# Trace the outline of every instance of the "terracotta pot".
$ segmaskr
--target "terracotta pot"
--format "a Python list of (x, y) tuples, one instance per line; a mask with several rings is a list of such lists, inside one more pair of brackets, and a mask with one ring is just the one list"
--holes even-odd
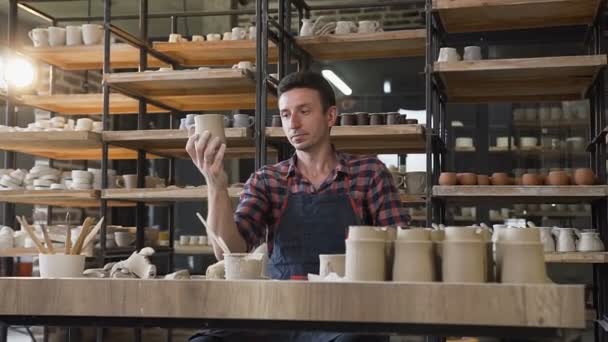
[(595, 175), (593, 171), (591, 169), (587, 168), (580, 168), (575, 170), (574, 175), (574, 183), (577, 185), (593, 185), (595, 182)]
[(458, 181), (459, 185), (476, 185), (477, 183), (477, 175), (473, 173), (462, 173), (458, 175)]
[(529, 173), (522, 175), (522, 184), (528, 186), (537, 186), (542, 184), (541, 180), (540, 180), (538, 175)]
[(492, 186), (493, 185), (510, 185), (510, 178), (507, 173), (493, 173), (491, 177)]
[(564, 171), (551, 171), (548, 175), (546, 179), (547, 186), (548, 185), (557, 186), (568, 185), (569, 183), (569, 178), (568, 174)]
[(457, 174), (452, 172), (442, 172), (439, 178), (439, 185), (446, 186), (452, 185), (456, 185), (458, 183)]
[(522, 177), (517, 177), (513, 178), (510, 178), (514, 181), (510, 182), (511, 183), (517, 185), (522, 185)]
[(477, 175), (477, 184), (480, 185), (490, 185), (490, 180), (489, 176), (485, 175)]

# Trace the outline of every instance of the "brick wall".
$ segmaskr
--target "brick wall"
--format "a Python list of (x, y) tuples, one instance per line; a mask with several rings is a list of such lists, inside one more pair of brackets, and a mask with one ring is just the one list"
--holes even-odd
[[(55, 94), (72, 94), (95, 93), (101, 92), (101, 84), (102, 76), (100, 71), (90, 71), (86, 72), (82, 71), (64, 71), (56, 67), (54, 76), (55, 82)], [(38, 81), (36, 89), (39, 94), (45, 94), (49, 88), (49, 74), (50, 66), (40, 63), (38, 70)]]
[[(311, 12), (311, 18), (315, 19), (321, 16), (328, 16), (333, 17), (337, 20), (347, 20), (351, 21), (368, 20), (376, 20), (380, 21), (385, 30), (392, 30), (422, 28), (424, 27), (423, 15), (424, 11), (424, 4), (406, 4), (408, 5), (390, 6), (374, 8), (345, 9), (339, 10), (319, 10)], [(323, 0), (308, 0), (305, 2), (311, 6), (319, 5), (346, 4), (352, 3), (352, 1), (344, 0), (335, 0), (331, 1)], [(239, 16), (239, 25), (244, 27), (248, 26), (250, 22), (254, 21), (255, 16), (249, 15)], [(241, 5), (241, 8), (255, 8), (255, 1), (251, 0), (245, 5)], [(297, 32), (297, 16), (293, 20), (292, 30)], [(271, 8), (276, 8), (276, 3), (272, 3)]]

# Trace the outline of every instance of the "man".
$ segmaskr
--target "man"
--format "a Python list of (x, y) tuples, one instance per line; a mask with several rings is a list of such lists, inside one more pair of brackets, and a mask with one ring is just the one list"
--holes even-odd
[[(204, 177), (208, 188), (208, 226), (226, 242), (232, 252), (245, 252), (267, 241), (270, 255), (267, 269), (273, 279), (285, 279), (319, 272), (319, 254), (340, 254), (345, 252), (345, 241), (348, 225), (405, 226), (410, 220), (402, 206), (390, 173), (377, 158), (349, 155), (335, 151), (330, 141), (330, 131), (337, 121), (336, 101), (331, 85), (319, 74), (311, 72), (299, 72), (288, 75), (280, 83), (278, 89), (280, 114), (284, 133), (296, 151), (291, 159), (258, 170), (247, 181), (237, 209), (234, 214), (227, 189), (227, 177), (223, 169), (223, 160), (226, 147), (216, 138), (209, 140), (209, 132), (189, 137), (186, 150)], [(283, 336), (267, 335), (264, 341), (286, 341), (290, 340), (309, 341), (377, 341), (382, 339), (335, 333), (292, 333), (288, 339)], [(208, 332), (190, 341), (250, 341), (250, 334), (223, 332)], [(214, 245), (216, 256), (221, 259), (221, 250)]]

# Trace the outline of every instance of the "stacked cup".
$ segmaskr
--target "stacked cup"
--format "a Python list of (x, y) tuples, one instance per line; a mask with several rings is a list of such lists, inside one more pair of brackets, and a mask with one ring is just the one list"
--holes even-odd
[(365, 226), (349, 226), (348, 239), (347, 237), (346, 245), (345, 279), (352, 281), (382, 281), (386, 280), (386, 272), (387, 230), (381, 227)]
[(482, 283), (487, 281), (488, 267), (487, 253), (488, 247), (488, 243), (478, 227), (445, 227), (445, 239), (442, 244), (440, 251), (442, 259), (442, 274), (443, 282), (454, 283)]
[(516, 228), (510, 227), (502, 230), (497, 238), (496, 247), (496, 256), (497, 272), (499, 279), (502, 283), (547, 283), (546, 267), (544, 257), (543, 244), (541, 243), (540, 232), (539, 228)]
[[(102, 181), (102, 170), (100, 169), (92, 168), (88, 168), (87, 171), (91, 173), (93, 175), (93, 179), (92, 183), (93, 189), (101, 189)], [(112, 169), (108, 169), (108, 188), (112, 188), (116, 187), (116, 170)]]
[(431, 230), (423, 228), (413, 228), (409, 229), (398, 229), (397, 238), (395, 242), (395, 254), (393, 266), (393, 281), (410, 281), (429, 282), (435, 280), (435, 264), (433, 243), (431, 239)]
[(72, 176), (71, 189), (76, 190), (88, 190), (92, 189), (93, 175), (90, 171), (77, 170), (72, 170)]
[(57, 184), (58, 184), (61, 173), (61, 171), (57, 169), (52, 168), (47, 165), (35, 165), (29, 172), (25, 177), (24, 183), (28, 189), (41, 190), (55, 189)]

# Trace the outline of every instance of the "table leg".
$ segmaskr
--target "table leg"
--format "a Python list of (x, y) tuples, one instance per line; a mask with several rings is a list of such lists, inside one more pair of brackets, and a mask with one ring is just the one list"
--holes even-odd
[(9, 326), (8, 325), (1, 322), (0, 323), (0, 342), (7, 342), (8, 338), (8, 330)]

